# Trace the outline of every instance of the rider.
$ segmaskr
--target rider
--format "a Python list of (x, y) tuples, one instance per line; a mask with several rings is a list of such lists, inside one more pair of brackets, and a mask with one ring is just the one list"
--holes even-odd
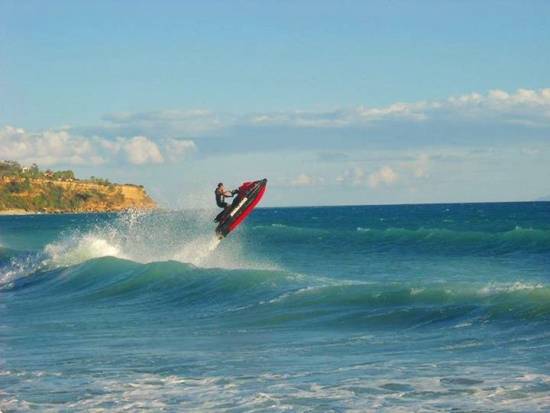
[(229, 191), (225, 189), (224, 185), (220, 182), (215, 190), (215, 197), (217, 206), (224, 209), (214, 219), (215, 222), (220, 222), (225, 215), (226, 211), (230, 208), (225, 200), (226, 197), (233, 197), (239, 191), (237, 190)]
[(225, 198), (229, 197), (233, 197), (237, 192), (237, 190), (229, 191), (225, 189), (224, 185), (220, 182), (215, 190), (215, 197), (217, 206), (221, 208), (227, 208), (228, 205), (226, 201), (225, 203)]

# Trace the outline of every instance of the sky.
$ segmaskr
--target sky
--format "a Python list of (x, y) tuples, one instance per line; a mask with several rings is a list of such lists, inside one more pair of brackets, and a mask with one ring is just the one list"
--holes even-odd
[(263, 206), (284, 206), (505, 201), (528, 201), (550, 196), (550, 2), (546, 1), (288, 1), (65, 1), (1, 0), (0, 5), (0, 157), (52, 169), (73, 169), (79, 177), (102, 176), (116, 182), (141, 183), (161, 205), (171, 208), (196, 207), (213, 202), (213, 189), (220, 180), (231, 188), (246, 180), (268, 178), (269, 186)]

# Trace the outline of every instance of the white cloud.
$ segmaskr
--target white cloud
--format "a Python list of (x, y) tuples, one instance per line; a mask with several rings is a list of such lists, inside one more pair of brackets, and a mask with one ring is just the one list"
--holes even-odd
[(365, 184), (367, 179), (367, 176), (363, 168), (356, 166), (352, 167), (352, 168), (345, 170), (343, 174), (337, 177), (336, 180), (338, 183), (346, 185), (361, 186)]
[(429, 176), (430, 158), (427, 153), (423, 153), (417, 156), (416, 160), (410, 162), (406, 162), (402, 164), (402, 168), (412, 171), (415, 178), (425, 178)]
[(23, 129), (10, 126), (6, 126), (0, 130), (0, 159), (17, 160), (24, 163), (30, 163), (34, 162), (46, 166), (60, 163), (76, 165), (83, 164), (100, 164), (105, 162), (105, 158), (97, 146), (99, 139), (93, 138), (74, 137), (67, 130), (47, 130), (37, 134), (30, 133)]
[(167, 137), (170, 136), (197, 136), (216, 131), (231, 126), (236, 120), (235, 116), (231, 116), (202, 109), (192, 109), (190, 110), (177, 109), (155, 111), (138, 113), (113, 113), (102, 117), (107, 123), (97, 128), (106, 133), (126, 135), (141, 134)]
[(317, 178), (310, 175), (304, 174), (306, 173), (302, 173), (290, 181), (290, 185), (294, 187), (302, 187), (311, 186), (322, 183), (324, 180), (321, 178)]
[(536, 156), (540, 154), (541, 154), (541, 149), (532, 147), (524, 147), (522, 148), (521, 149), (521, 153), (528, 156)]
[[(219, 113), (201, 109), (185, 110), (181, 109), (136, 113), (116, 113), (105, 116), (103, 125), (81, 130), (83, 135), (115, 136), (153, 136), (159, 139), (178, 137), (214, 138), (229, 137), (234, 140), (228, 150), (239, 151), (252, 140), (260, 151), (265, 141), (267, 148), (272, 149), (273, 145), (269, 145), (268, 140), (279, 138), (280, 146), (292, 147), (298, 145), (308, 133), (319, 133), (315, 140), (317, 149), (336, 151), (347, 143), (346, 137), (354, 137), (356, 147), (360, 138), (364, 143), (372, 139), (385, 142), (391, 140), (414, 145), (415, 140), (421, 143), (427, 140), (470, 144), (472, 140), (518, 139), (518, 130), (525, 130), (531, 138), (545, 139), (550, 128), (550, 88), (538, 89), (519, 89), (513, 93), (497, 89), (484, 93), (475, 92), (436, 100), (423, 100), (412, 102), (396, 102), (383, 106), (360, 106), (321, 111), (294, 110), (274, 112), (242, 113)], [(325, 138), (329, 139), (333, 146), (327, 146)]]
[(398, 181), (399, 175), (389, 166), (383, 166), (378, 170), (368, 176), (368, 183), (371, 188), (376, 188), (382, 184), (389, 185), (393, 184)]
[(156, 142), (145, 136), (121, 137), (111, 139), (95, 136), (87, 137), (74, 135), (68, 130), (47, 130), (36, 133), (29, 132), (24, 129), (6, 126), (0, 129), (0, 159), (16, 160), (24, 164), (36, 163), (41, 166), (49, 166), (58, 164), (69, 165), (97, 165), (120, 161), (122, 155), (122, 160), (134, 165), (155, 164), (163, 163), (167, 159), (171, 162), (177, 161), (196, 149), (194, 142), (189, 140), (166, 139)]
[(142, 136), (136, 136), (129, 139), (119, 138), (122, 148), (126, 155), (129, 162), (136, 165), (140, 165), (152, 163), (153, 164), (163, 163), (164, 159), (157, 145), (146, 137)]
[(166, 154), (170, 161), (175, 162), (181, 159), (191, 153), (197, 150), (195, 143), (191, 140), (167, 139), (164, 146)]
[(416, 180), (429, 178), (432, 165), (432, 153), (427, 152), (412, 154), (408, 151), (400, 152), (399, 156), (395, 156), (394, 162), (390, 164), (380, 165), (380, 161), (391, 154), (385, 151), (376, 153), (369, 161), (363, 161), (363, 165), (379, 163), (378, 165), (367, 168), (358, 164), (347, 169), (340, 175), (336, 178), (336, 182), (342, 185), (353, 186), (368, 186), (373, 189), (383, 186), (390, 186), (399, 182), (403, 185), (413, 185)]
[(420, 102), (411, 104), (401, 103), (395, 103), (386, 107), (377, 108), (359, 107), (355, 112), (358, 117), (352, 116), (349, 119), (361, 122), (369, 122), (378, 121), (386, 119), (402, 119), (414, 121), (422, 121), (428, 119), (424, 111), (429, 105), (423, 102)]
[(511, 123), (522, 124), (526, 126), (541, 126), (550, 127), (550, 88), (536, 90), (520, 89), (511, 94), (501, 90), (493, 90), (484, 95), (476, 92), (442, 100), (428, 101), (421, 101), (409, 103), (396, 103), (383, 107), (362, 107), (333, 114), (334, 123), (321, 122), (318, 126), (348, 126), (395, 120), (418, 122), (425, 122), (451, 119), (455, 121), (459, 120), (463, 122), (495, 120), (504, 123)]

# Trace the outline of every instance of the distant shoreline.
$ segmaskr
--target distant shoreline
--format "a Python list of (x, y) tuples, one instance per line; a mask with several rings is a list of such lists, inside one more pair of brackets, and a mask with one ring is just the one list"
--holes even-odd
[(21, 209), (8, 209), (6, 210), (0, 210), (0, 216), (20, 215), (28, 215), (41, 214), (41, 212), (28, 211)]

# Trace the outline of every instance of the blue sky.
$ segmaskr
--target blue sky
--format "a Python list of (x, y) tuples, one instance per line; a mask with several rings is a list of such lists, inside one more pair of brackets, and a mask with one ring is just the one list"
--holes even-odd
[(550, 3), (544, 1), (340, 1), (207, 1), (201, 2), (147, 1), (3, 1), (0, 5), (0, 156), (50, 167), (70, 167), (82, 175), (105, 175), (113, 180), (142, 182), (159, 201), (171, 207), (210, 202), (212, 186), (221, 179), (233, 186), (246, 179), (266, 176), (272, 184), (265, 205), (438, 202), (529, 200), (550, 194)]

